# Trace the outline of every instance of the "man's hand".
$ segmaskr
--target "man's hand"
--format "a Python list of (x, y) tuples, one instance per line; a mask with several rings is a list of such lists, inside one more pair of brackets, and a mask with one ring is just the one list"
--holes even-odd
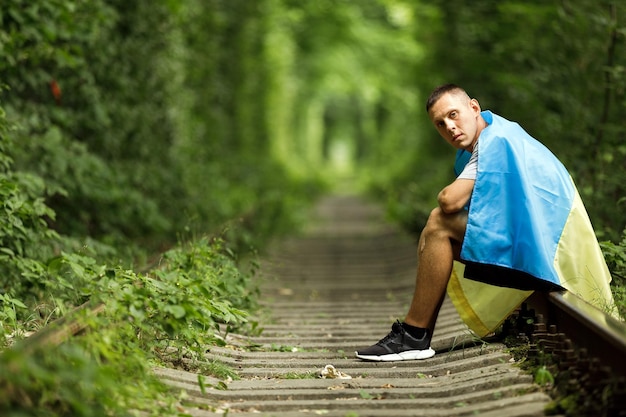
[(475, 181), (468, 179), (458, 179), (443, 189), (442, 189), (438, 195), (438, 203), (443, 212), (448, 213), (454, 213), (463, 209), (469, 202), (473, 189)]

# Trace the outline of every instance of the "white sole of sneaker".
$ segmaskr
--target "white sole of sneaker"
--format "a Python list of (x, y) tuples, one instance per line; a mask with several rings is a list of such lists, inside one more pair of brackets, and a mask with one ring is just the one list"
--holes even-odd
[(393, 361), (416, 360), (421, 360), (430, 358), (434, 356), (436, 352), (431, 348), (423, 350), (417, 350), (407, 351), (395, 354), (390, 354), (377, 356), (371, 355), (360, 355), (356, 352), (356, 357), (364, 360), (373, 361)]

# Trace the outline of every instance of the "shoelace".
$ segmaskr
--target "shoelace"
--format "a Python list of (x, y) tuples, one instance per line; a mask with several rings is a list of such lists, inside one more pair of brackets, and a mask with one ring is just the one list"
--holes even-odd
[(392, 325), (392, 329), (391, 332), (377, 343), (377, 345), (382, 345), (386, 343), (395, 336), (399, 334), (400, 334), (404, 335), (405, 331), (400, 322), (398, 320)]

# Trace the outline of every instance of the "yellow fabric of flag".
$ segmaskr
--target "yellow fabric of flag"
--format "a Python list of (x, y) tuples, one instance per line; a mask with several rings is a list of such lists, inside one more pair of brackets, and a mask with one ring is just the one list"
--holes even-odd
[(510, 314), (521, 305), (523, 301), (531, 295), (533, 291), (525, 291), (509, 288), (495, 286), (464, 278), (463, 274), (465, 266), (461, 263), (455, 261), (447, 289), (448, 294), (465, 324), (479, 337), (483, 337), (495, 331)]
[[(571, 209), (559, 241), (554, 260), (554, 265), (560, 280), (561, 286), (603, 311), (616, 315), (615, 305), (610, 287), (611, 277), (581, 198), (576, 190)], [(483, 337), (495, 331), (511, 313), (519, 307), (533, 292), (490, 285), (477, 281), (464, 278), (464, 264), (455, 261), (447, 290), (448, 294), (464, 322), (479, 337)]]

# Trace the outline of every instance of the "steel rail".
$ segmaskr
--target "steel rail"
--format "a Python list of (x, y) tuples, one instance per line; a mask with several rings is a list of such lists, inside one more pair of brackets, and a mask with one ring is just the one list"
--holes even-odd
[(555, 292), (548, 295), (550, 312), (549, 317), (559, 330), (567, 335), (576, 346), (587, 349), (591, 356), (597, 357), (616, 372), (626, 377), (626, 363), (624, 359), (626, 355), (626, 323), (618, 320), (611, 315), (591, 305), (570, 292), (557, 293)]
[(529, 347), (526, 358), (530, 365), (547, 367), (556, 375), (552, 391), (557, 401), (576, 402), (576, 407), (581, 408), (581, 415), (589, 416), (604, 415), (609, 416), (626, 415), (626, 364), (624, 360), (626, 356), (626, 324), (612, 315), (593, 306), (571, 292), (535, 292), (509, 320), (522, 337), (528, 337)]
[(17, 342), (15, 346), (8, 349), (20, 349), (28, 353), (31, 353), (42, 347), (55, 346), (60, 345), (83, 330), (88, 326), (87, 318), (101, 313), (105, 308), (105, 304), (100, 302), (96, 302), (90, 300), (77, 307), (67, 314), (53, 321), (29, 337)]
[(551, 333), (557, 331), (565, 335), (577, 349), (585, 349), (590, 357), (595, 357), (619, 375), (626, 376), (626, 363), (624, 359), (626, 355), (626, 323), (588, 303), (571, 292), (565, 292), (535, 293), (528, 300), (528, 306), (534, 309), (536, 313), (541, 315), (545, 325), (552, 328)]

